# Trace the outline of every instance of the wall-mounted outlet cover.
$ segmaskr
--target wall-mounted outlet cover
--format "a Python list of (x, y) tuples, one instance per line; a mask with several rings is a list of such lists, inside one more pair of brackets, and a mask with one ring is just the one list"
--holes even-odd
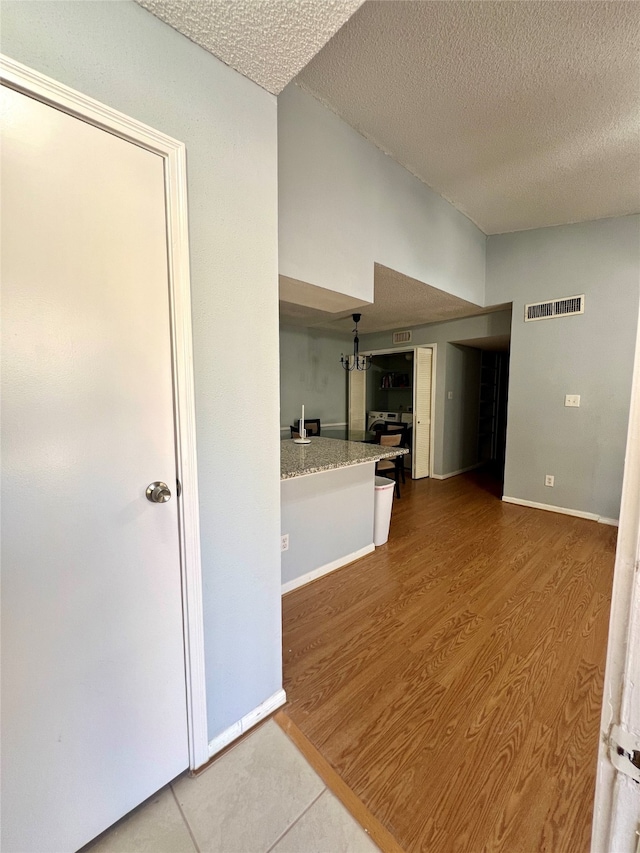
[(580, 395), (565, 395), (565, 407), (580, 407)]
[(552, 487), (554, 486), (554, 475), (547, 474), (546, 476), (545, 474), (545, 486)]
[(448, 395), (447, 395), (449, 400), (452, 400), (453, 398), (453, 391), (448, 391)]
[(281, 552), (286, 552), (289, 548), (289, 534), (285, 534), (281, 535)]

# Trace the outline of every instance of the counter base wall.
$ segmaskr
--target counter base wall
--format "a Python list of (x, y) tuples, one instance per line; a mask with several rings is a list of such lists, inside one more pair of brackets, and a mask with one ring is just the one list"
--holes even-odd
[(281, 481), (281, 498), (282, 534), (289, 534), (289, 550), (282, 553), (282, 588), (283, 594), (373, 551), (374, 483), (375, 463), (372, 462), (289, 479)]

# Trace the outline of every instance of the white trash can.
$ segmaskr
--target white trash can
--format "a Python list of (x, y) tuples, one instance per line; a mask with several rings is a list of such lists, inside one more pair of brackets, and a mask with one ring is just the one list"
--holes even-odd
[(395, 486), (394, 481), (384, 477), (375, 476), (374, 520), (374, 533), (373, 537), (375, 546), (379, 546), (385, 544), (388, 540)]

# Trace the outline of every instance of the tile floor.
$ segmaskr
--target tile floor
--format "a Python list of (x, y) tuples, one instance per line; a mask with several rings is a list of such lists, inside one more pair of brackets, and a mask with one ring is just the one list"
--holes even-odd
[(232, 853), (375, 853), (377, 846), (328, 789), (295, 746), (272, 719), (256, 729), (252, 734), (226, 753), (197, 778), (182, 776), (140, 806), (85, 848), (82, 853)]

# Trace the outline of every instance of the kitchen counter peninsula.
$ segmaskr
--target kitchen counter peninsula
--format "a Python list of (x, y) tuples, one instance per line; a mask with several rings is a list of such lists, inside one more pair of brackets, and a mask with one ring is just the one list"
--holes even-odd
[(286, 439), (281, 442), (281, 480), (372, 462), (407, 454), (409, 450), (399, 447), (388, 447), (377, 444), (349, 441), (320, 437), (312, 437), (307, 445), (295, 444), (291, 439)]
[(375, 465), (378, 460), (403, 455), (409, 452), (405, 448), (312, 436), (309, 445), (295, 444), (291, 439), (281, 441), (281, 534), (288, 537), (287, 548), (281, 555), (282, 589), (285, 593), (358, 559), (374, 550), (373, 540)]

